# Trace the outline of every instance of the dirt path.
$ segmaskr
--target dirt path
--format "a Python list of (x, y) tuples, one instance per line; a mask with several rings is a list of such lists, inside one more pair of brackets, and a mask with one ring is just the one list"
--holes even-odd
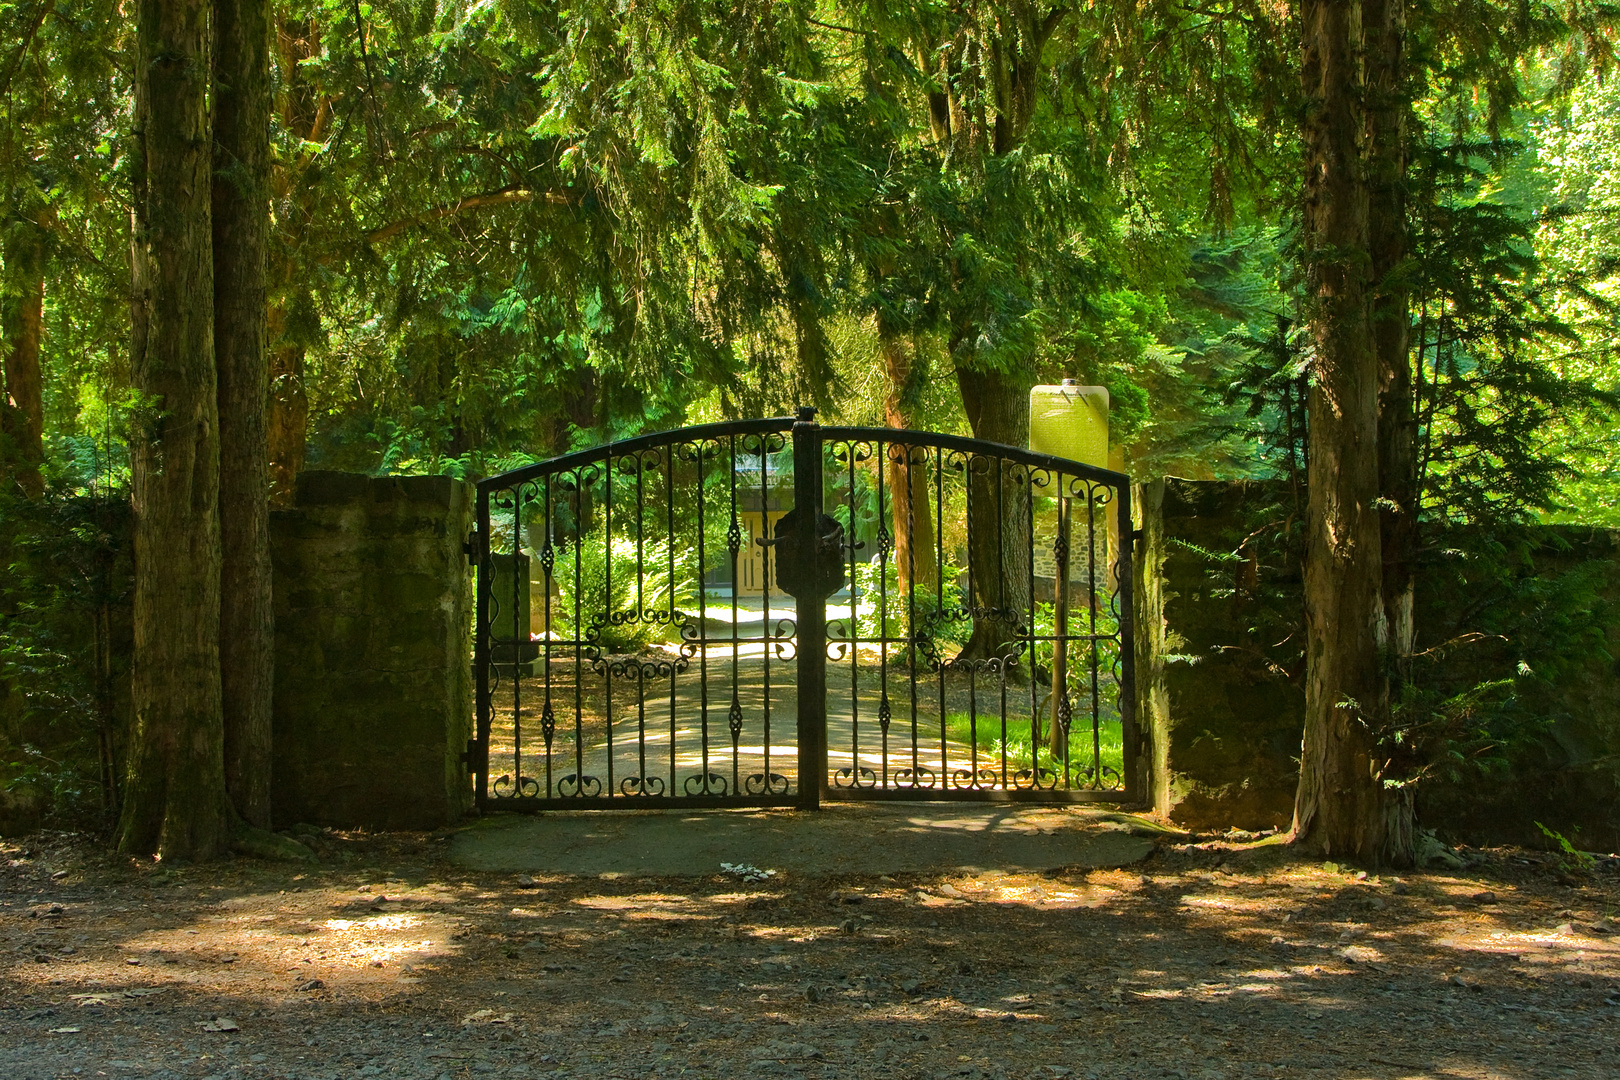
[(1097, 1078), (1505, 1078), (1612, 1077), (1620, 1038), (1620, 876), (1606, 868), (1572, 878), (1543, 855), (1493, 851), (1468, 872), (1360, 879), (1351, 871), (1290, 861), (1282, 850), (1169, 845), (1126, 869), (913, 874), (643, 879), (471, 872), (448, 862), (444, 836), (326, 836), (322, 867), (302, 870), (250, 862), (200, 869), (134, 865), (60, 835), (0, 847), (0, 1062), (7, 1080), (64, 1076), (401, 1078), (528, 1077)]
[[(796, 669), (792, 658), (766, 658), (757, 646), (710, 646), (676, 674), (668, 653), (608, 657), (604, 668), (613, 671), (611, 717), (603, 677), (589, 670), (578, 687), (572, 658), (538, 663), (514, 685), (508, 668), (492, 687), (491, 777), (500, 795), (516, 792), (512, 778), (522, 774), (525, 795), (578, 795), (574, 775), (585, 775), (590, 794), (640, 794), (644, 783), (652, 794), (782, 794), (798, 789)], [(987, 676), (923, 674), (913, 684), (909, 668), (881, 664), (875, 652), (863, 649), (861, 665), (829, 662), (827, 706), (828, 763), (834, 785), (847, 786), (853, 770), (860, 768), (863, 787), (910, 786), (914, 774), (922, 786), (953, 785), (1021, 786), (1006, 779), (1024, 766), (1015, 762), (1003, 771), (994, 754), (955, 736), (941, 737), (941, 714), (973, 714), (988, 738), (1028, 739), (1032, 696), (1028, 685), (1003, 687)], [(548, 704), (555, 728), (549, 755), (543, 731)], [(1084, 787), (1080, 772), (1092, 762), (1076, 758), (1074, 784)], [(739, 729), (734, 743), (729, 729), (734, 716)], [(1089, 732), (1089, 714), (1075, 720)], [(514, 716), (522, 717), (521, 731), (514, 731)], [(773, 777), (768, 792), (762, 778)]]
[(454, 836), (448, 848), (452, 861), (472, 869), (532, 874), (577, 874), (683, 878), (711, 876), (724, 862), (746, 862), (790, 875), (816, 877), (867, 868), (879, 873), (940, 873), (967, 868), (1044, 871), (1064, 867), (1116, 867), (1138, 862), (1153, 849), (1153, 842), (1113, 815), (1083, 808), (1034, 804), (828, 803), (821, 811), (558, 812), (530, 815), (496, 815)]

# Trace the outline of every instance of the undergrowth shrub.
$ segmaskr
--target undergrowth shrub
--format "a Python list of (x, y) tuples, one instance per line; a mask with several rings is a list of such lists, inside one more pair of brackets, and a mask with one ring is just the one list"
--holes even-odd
[(128, 704), (128, 657), (132, 647), (129, 608), (133, 577), (129, 502), (124, 488), (89, 485), (69, 471), (51, 476), (45, 496), (30, 500), (14, 492), (0, 492), (0, 788), (30, 788), (48, 801), (47, 819), (65, 827), (100, 828), (110, 825), (115, 812)]

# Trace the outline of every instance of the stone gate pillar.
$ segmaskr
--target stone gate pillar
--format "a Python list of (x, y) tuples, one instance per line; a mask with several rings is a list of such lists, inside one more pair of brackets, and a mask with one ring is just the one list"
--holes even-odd
[(461, 757), (473, 732), (470, 668), (472, 580), (463, 544), (471, 528), (472, 486), (448, 477), (376, 477), (314, 470), (300, 475), (293, 507), (272, 513), (271, 538), (274, 578), (275, 652), (273, 815), (278, 827), (299, 823), (348, 827), (431, 829), (457, 820), (472, 807), (472, 787)]

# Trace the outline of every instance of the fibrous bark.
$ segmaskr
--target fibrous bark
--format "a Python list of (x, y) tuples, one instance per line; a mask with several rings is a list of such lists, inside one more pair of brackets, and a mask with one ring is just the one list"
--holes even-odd
[(1370, 272), (1375, 289), (1371, 303), (1372, 330), (1379, 371), (1378, 457), (1379, 461), (1383, 615), (1389, 656), (1396, 674), (1403, 678), (1416, 636), (1413, 619), (1414, 563), (1417, 541), (1417, 507), (1416, 426), (1410, 353), (1410, 292), (1403, 277), (1408, 254), (1406, 121), (1411, 92), (1405, 54), (1406, 0), (1367, 0), (1365, 10), (1368, 51), (1368, 147)]
[[(1010, 658), (1017, 654), (1014, 645), (1030, 619), (1030, 488), (1024, 470), (1006, 466), (1002, 459), (980, 455), (968, 464), (968, 546), (971, 607), (974, 611), (973, 630), (960, 655), (966, 659)], [(981, 370), (958, 366), (955, 375), (974, 437), (1017, 447), (1027, 445), (1029, 420), (1028, 379), (1009, 372)]]
[[(919, 597), (936, 592), (938, 581), (930, 480), (926, 448), (895, 445), (887, 453), (887, 483), (892, 501), (892, 523), (900, 596), (908, 597), (914, 585)], [(913, 358), (906, 341), (896, 334), (881, 332), (880, 340), (890, 387), (885, 400), (885, 420), (888, 428), (915, 429), (910, 402), (915, 391)]]
[(268, 516), (269, 460), (267, 426), (266, 263), (269, 222), (269, 14), (266, 0), (214, 0), (213, 41), (214, 178), (212, 186), (213, 308), (220, 430), (221, 608), (220, 656), (227, 789), (237, 812), (249, 825), (270, 827), (271, 713), (273, 654)]
[(142, 0), (138, 14), (134, 181), (132, 378), (140, 400), (131, 436), (136, 559), (132, 690), (135, 719), (119, 836), (121, 851), (178, 859), (210, 858), (228, 849), (234, 824), (225, 786), (219, 655), (218, 411), (212, 316), (211, 145), (208, 117), (208, 4), (202, 0)]
[(1379, 741), (1387, 725), (1388, 699), (1383, 663), (1378, 451), (1378, 362), (1370, 320), (1369, 203), (1363, 144), (1365, 117), (1360, 55), (1362, 4), (1343, 0), (1308, 0), (1302, 10), (1306, 153), (1305, 216), (1308, 318), (1313, 350), (1305, 587), (1307, 642), (1306, 717), (1293, 839), (1313, 851), (1379, 863), (1404, 861), (1410, 848), (1410, 799), (1403, 790), (1385, 788)]
[[(309, 154), (299, 152), (274, 169), (272, 179), (276, 241), (270, 259), (267, 340), (269, 351), (269, 396), (268, 431), (271, 503), (286, 506), (292, 499), (298, 474), (303, 470), (306, 452), (308, 400), (305, 378), (305, 344), (290, 325), (289, 313), (296, 296), (300, 254), (314, 210), (315, 186), (311, 179)], [(307, 79), (301, 64), (319, 54), (319, 34), (313, 22), (283, 18), (275, 29), (281, 76), (279, 106), (281, 126), (303, 145), (316, 145), (326, 136), (332, 113), (330, 100)]]
[(4, 350), (0, 382), (0, 481), (13, 485), (29, 498), (37, 498), (44, 492), (40, 468), (43, 461), (43, 400), (40, 358), (43, 334), (43, 318), (45, 229), (41, 223), (19, 223), (9, 230), (4, 259), (19, 286), (0, 303), (0, 350)]

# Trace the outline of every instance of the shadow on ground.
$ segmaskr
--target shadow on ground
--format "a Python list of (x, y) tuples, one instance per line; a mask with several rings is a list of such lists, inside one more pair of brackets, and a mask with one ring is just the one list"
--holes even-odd
[(911, 873), (969, 868), (1045, 870), (1061, 867), (1117, 867), (1137, 861), (1153, 850), (1153, 842), (1111, 816), (1081, 809), (973, 804), (911, 804), (903, 806), (834, 804), (820, 811), (578, 812), (497, 816), (455, 835), (449, 847), (453, 862), (478, 871), (679, 877), (713, 875), (724, 861), (806, 875)]
[[(492, 1074), (536, 1080), (773, 1077), (819, 1080), (1237, 1080), (1249, 1077), (1334, 1080), (1595, 1080), (1611, 1076), (1620, 1019), (1620, 881), (1608, 870), (1578, 874), (1535, 852), (1497, 851), (1466, 872), (1391, 877), (1296, 860), (1283, 850), (1165, 842), (1130, 867), (855, 872), (783, 870), (763, 883), (728, 875), (621, 878), (599, 874), (470, 870), (448, 856), (449, 837), (330, 834), (318, 870), (252, 863), (184, 869), (130, 864), (72, 836), (0, 848), (0, 1073), (13, 1080), (70, 1076), (453, 1080)], [(867, 866), (871, 852), (850, 849), (848, 863)]]

